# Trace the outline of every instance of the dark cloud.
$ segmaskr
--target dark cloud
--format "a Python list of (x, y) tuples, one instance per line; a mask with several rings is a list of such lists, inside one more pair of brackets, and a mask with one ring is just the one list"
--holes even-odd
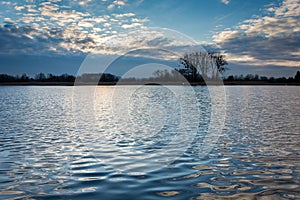
[(39, 46), (43, 46), (41, 44), (37, 44), (37, 43), (36, 39), (31, 38), (30, 35), (31, 34), (35, 32), (35, 30), (30, 27), (18, 27), (12, 24), (7, 24), (5, 25), (0, 27), (0, 42), (1, 48), (0, 50), (2, 54), (10, 54), (21, 53), (19, 54), (27, 53), (31, 53), (35, 52), (41, 49), (37, 47)]
[(257, 36), (250, 36), (252, 37), (245, 36), (241, 36), (234, 38), (229, 39), (222, 43), (221, 42), (221, 47), (226, 50), (226, 51), (236, 55), (248, 55), (260, 60), (275, 60), (296, 61), (300, 61), (298, 56), (297, 56), (292, 53), (299, 51), (300, 45), (300, 36), (296, 36), (284, 37), (278, 37), (268, 38)]
[[(46, 32), (43, 32), (37, 29), (33, 28), (29, 26), (22, 26), (20, 27), (13, 24), (6, 24), (0, 27), (0, 43), (1, 47), (0, 52), (1, 54), (20, 55), (18, 54), (38, 55), (59, 54), (57, 55), (74, 54), (80, 54), (85, 53), (96, 46), (94, 40), (88, 36), (80, 33), (72, 32), (66, 32), (69, 30), (52, 29)], [(69, 33), (69, 37), (65, 36)]]

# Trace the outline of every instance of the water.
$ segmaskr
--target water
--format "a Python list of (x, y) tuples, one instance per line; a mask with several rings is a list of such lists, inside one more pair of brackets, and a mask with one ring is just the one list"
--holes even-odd
[[(92, 97), (94, 104), (90, 105), (89, 99), (78, 99), (72, 87), (0, 87), (0, 199), (15, 198), (50, 199), (54, 198), (67, 199), (163, 199), (167, 198), (180, 199), (300, 199), (300, 147), (299, 143), (300, 133), (300, 87), (262, 86), (239, 86), (225, 87), (226, 95), (226, 114), (224, 127), (218, 136), (210, 145), (205, 139), (209, 129), (209, 124), (213, 121), (211, 113), (214, 108), (206, 87), (194, 87), (197, 103), (193, 104), (195, 99), (186, 97), (184, 101), (165, 88), (148, 86), (136, 90), (129, 86), (117, 87), (98, 87)], [(198, 110), (189, 110), (191, 120), (185, 120), (183, 111), (193, 105), (197, 105)], [(176, 132), (184, 133), (190, 141), (179, 136)], [(192, 135), (197, 120), (197, 133)], [(123, 102), (129, 96), (129, 105)], [(207, 153), (203, 147), (211, 147)], [(178, 143), (177, 139), (182, 139), (183, 143)], [(172, 155), (172, 148), (177, 152)], [(135, 95), (128, 95), (133, 91)], [(83, 91), (89, 91), (88, 87)]]

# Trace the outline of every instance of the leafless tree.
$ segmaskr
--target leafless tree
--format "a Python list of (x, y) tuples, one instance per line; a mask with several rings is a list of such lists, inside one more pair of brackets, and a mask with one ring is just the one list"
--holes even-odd
[(196, 52), (188, 53), (184, 54), (182, 58), (179, 59), (181, 64), (183, 65), (185, 69), (185, 73), (192, 77), (193, 82), (194, 81), (196, 80), (198, 76), (202, 76), (204, 79), (209, 78), (214, 79), (219, 78), (220, 74), (221, 74), (227, 69), (223, 66), (228, 64), (227, 63), (227, 62), (224, 55), (218, 52), (204, 52), (198, 51), (200, 52)]

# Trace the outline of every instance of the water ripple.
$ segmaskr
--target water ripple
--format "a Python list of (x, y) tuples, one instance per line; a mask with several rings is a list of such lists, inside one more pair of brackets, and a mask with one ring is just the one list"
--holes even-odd
[[(199, 158), (204, 136), (207, 131), (209, 121), (210, 103), (209, 96), (205, 87), (194, 87), (199, 99), (200, 113), (199, 132), (185, 153), (175, 161), (157, 170), (142, 171), (150, 162), (165, 163), (166, 156), (153, 158), (148, 155), (161, 148), (175, 135), (180, 117), (177, 110), (164, 116), (170, 126), (161, 126), (161, 132), (135, 137), (145, 129), (150, 130), (151, 116), (138, 108), (130, 113), (139, 126), (127, 134), (131, 127), (120, 130), (109, 111), (110, 102), (105, 101), (112, 93), (112, 87), (101, 87), (97, 88), (100, 98), (94, 106), (97, 115), (90, 119), (89, 112), (83, 113), (84, 122), (81, 130), (75, 123), (72, 110), (72, 87), (0, 87), (0, 199), (111, 199), (257, 199), (261, 200), (272, 199), (300, 199), (300, 147), (298, 143), (300, 136), (300, 87), (235, 87), (226, 87), (227, 99), (227, 116), (224, 129), (212, 151), (203, 158)], [(153, 96), (153, 101), (173, 101), (172, 93), (167, 99), (159, 95)], [(136, 162), (135, 156), (145, 155), (145, 159), (140, 162)], [(119, 169), (126, 169), (129, 165), (134, 172)], [(151, 93), (146, 93), (147, 98), (151, 97)], [(175, 100), (172, 105), (178, 105)]]

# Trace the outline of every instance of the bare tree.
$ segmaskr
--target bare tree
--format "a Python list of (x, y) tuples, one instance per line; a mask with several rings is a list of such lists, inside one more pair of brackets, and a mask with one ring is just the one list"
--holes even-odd
[(209, 78), (214, 79), (219, 78), (219, 75), (225, 72), (226, 68), (225, 69), (224, 65), (228, 65), (224, 55), (218, 52), (204, 52), (198, 51), (200, 52), (196, 52), (188, 53), (184, 54), (182, 58), (179, 59), (180, 63), (184, 66), (184, 70), (179, 71), (184, 73), (185, 76), (189, 77), (192, 81), (196, 81), (201, 75), (204, 79)]

